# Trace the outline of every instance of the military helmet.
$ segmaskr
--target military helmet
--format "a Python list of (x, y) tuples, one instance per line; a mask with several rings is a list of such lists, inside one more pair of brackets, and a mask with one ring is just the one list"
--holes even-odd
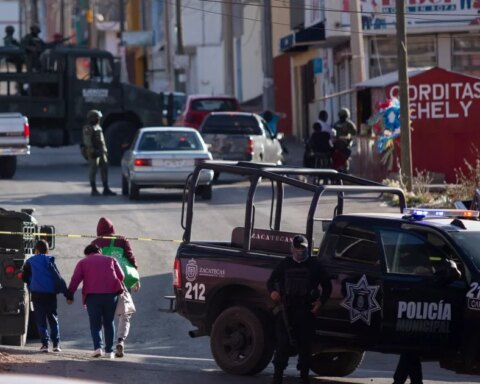
[(87, 114), (87, 122), (97, 124), (100, 120), (102, 118), (102, 114), (101, 111), (97, 110), (89, 110)]
[(349, 109), (344, 107), (343, 109), (342, 107), (338, 113), (338, 117), (341, 119), (346, 119), (350, 118), (350, 113)]
[(30, 31), (31, 33), (35, 33), (37, 34), (41, 33), (41, 30), (39, 26), (35, 24), (30, 26)]
[(5, 28), (5, 33), (9, 34), (13, 34), (15, 31), (14, 27), (11, 25), (7, 25)]

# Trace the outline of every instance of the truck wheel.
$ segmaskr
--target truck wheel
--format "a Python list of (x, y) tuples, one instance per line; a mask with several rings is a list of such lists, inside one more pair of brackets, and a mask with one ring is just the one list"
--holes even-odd
[(337, 377), (343, 377), (348, 375), (355, 371), (363, 360), (364, 352), (340, 352), (336, 353), (321, 353), (313, 355), (311, 361), (311, 370), (320, 376)]
[(228, 373), (239, 375), (253, 375), (261, 371), (267, 366), (271, 359), (273, 352), (273, 342), (271, 336), (266, 327), (261, 315), (248, 308), (240, 306), (235, 306), (226, 309), (218, 316), (213, 325), (211, 335), (210, 344), (212, 353), (216, 362), (221, 369)]
[(1, 157), (0, 158), (0, 177), (3, 179), (12, 179), (16, 172), (17, 164), (17, 160), (16, 156), (3, 156)]
[(125, 176), (122, 175), (122, 195), (127, 196), (129, 192), (128, 181)]
[(109, 164), (117, 166), (121, 164), (121, 159), (125, 150), (129, 147), (132, 141), (136, 131), (136, 129), (134, 125), (128, 122), (114, 122), (106, 128), (106, 132), (105, 137), (108, 153)]
[(212, 186), (210, 185), (202, 185), (201, 189), (200, 190), (200, 195), (201, 195), (203, 200), (212, 200)]
[(30, 301), (28, 292), (24, 298), (25, 302), (25, 306), (23, 310), (24, 333), (19, 335), (15, 335), (3, 336), (1, 340), (3, 345), (20, 346), (22, 347), (26, 345), (28, 329), (30, 309)]
[(128, 191), (128, 195), (130, 200), (135, 200), (139, 198), (139, 188), (134, 182), (130, 181), (129, 180)]

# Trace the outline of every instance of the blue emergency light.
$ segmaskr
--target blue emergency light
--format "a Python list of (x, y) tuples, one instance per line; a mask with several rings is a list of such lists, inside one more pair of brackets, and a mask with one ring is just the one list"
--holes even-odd
[(470, 210), (446, 209), (434, 209), (412, 208), (406, 208), (403, 210), (403, 214), (410, 216), (415, 219), (421, 219), (426, 217), (433, 218), (459, 218), (457, 217), (466, 218), (478, 218), (480, 214), (480, 211)]

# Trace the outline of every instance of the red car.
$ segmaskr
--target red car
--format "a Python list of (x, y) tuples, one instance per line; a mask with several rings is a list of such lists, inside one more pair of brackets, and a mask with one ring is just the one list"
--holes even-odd
[(240, 103), (235, 97), (227, 96), (194, 95), (190, 95), (187, 99), (184, 110), (182, 112), (178, 117), (174, 125), (176, 126), (189, 127), (198, 129), (207, 115), (212, 112), (219, 111), (240, 111)]

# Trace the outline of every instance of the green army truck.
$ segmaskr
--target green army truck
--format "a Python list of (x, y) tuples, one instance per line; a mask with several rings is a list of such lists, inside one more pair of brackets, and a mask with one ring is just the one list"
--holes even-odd
[(10, 211), (0, 208), (0, 344), (24, 346), (30, 329), (35, 333), (35, 324), (31, 313), (29, 293), (22, 279), (22, 268), (24, 263), (34, 252), (35, 243), (42, 237), (38, 234), (46, 234), (43, 238), (48, 242), (50, 249), (54, 249), (54, 236), (55, 230), (53, 226), (41, 226), (32, 215), (34, 210), (26, 209), (19, 211)]
[(161, 126), (164, 108), (164, 98), (159, 94), (147, 89), (120, 82), (120, 67), (111, 53), (103, 50), (68, 46), (57, 46), (42, 53), (40, 57), (40, 67), (34, 68), (27, 66), (27, 55), (22, 49), (14, 47), (0, 47), (0, 112), (19, 112), (28, 117), (30, 125), (30, 143), (34, 146), (50, 146), (55, 147), (82, 143), (82, 128), (86, 121), (86, 113), (92, 109), (101, 110), (103, 115), (102, 123), (109, 153), (110, 164), (119, 165), (123, 151), (129, 146), (137, 130), (144, 126)]

